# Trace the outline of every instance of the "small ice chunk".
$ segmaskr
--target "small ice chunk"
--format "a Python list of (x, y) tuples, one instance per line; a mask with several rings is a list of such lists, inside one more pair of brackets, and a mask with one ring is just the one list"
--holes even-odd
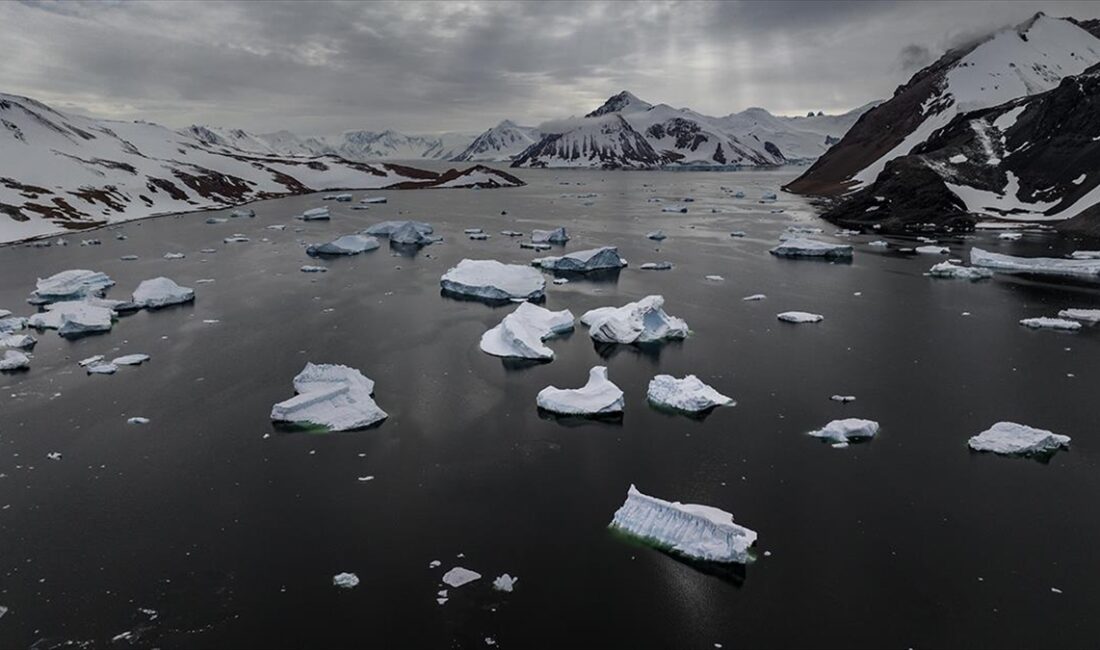
[(30, 368), (30, 359), (26, 354), (21, 351), (10, 349), (0, 352), (0, 371), (12, 371), (26, 369)]
[(515, 584), (519, 579), (506, 573), (495, 578), (492, 585), (495, 590), (509, 593), (513, 592)]
[(31, 295), (31, 301), (40, 303), (76, 300), (90, 296), (100, 295), (108, 288), (116, 284), (105, 273), (79, 269), (63, 271), (44, 279), (37, 279), (36, 289)]
[(193, 301), (195, 296), (193, 289), (180, 286), (170, 279), (165, 277), (156, 278), (142, 281), (134, 292), (132, 298), (134, 304), (141, 308), (156, 309), (172, 305), (185, 303)]
[(133, 425), (142, 425), (147, 424), (151, 421), (147, 418), (138, 416), (139, 417), (132, 417), (127, 420), (127, 423)]
[(670, 270), (674, 267), (671, 262), (664, 261), (660, 262), (652, 262), (644, 263), (638, 267), (642, 270)]
[(654, 377), (648, 385), (647, 397), (650, 402), (659, 407), (692, 413), (698, 413), (712, 409), (718, 406), (732, 406), (736, 404), (731, 398), (722, 394), (700, 380), (694, 375), (687, 375), (682, 379), (678, 379), (671, 375), (662, 374)]
[(176, 253), (170, 252), (163, 255), (164, 259), (169, 260), (184, 259), (186, 256), (182, 253)]
[(433, 233), (434, 229), (430, 224), (416, 221), (400, 220), (393, 221), (392, 220), (378, 223), (364, 230), (362, 234), (389, 237), (395, 232), (409, 224), (412, 224), (413, 228), (423, 235), (429, 235)]
[(532, 264), (547, 270), (577, 272), (583, 273), (599, 270), (623, 268), (627, 262), (621, 258), (616, 247), (606, 246), (598, 248), (579, 251), (560, 256), (543, 257), (532, 260)]
[(113, 363), (95, 363), (86, 367), (86, 371), (88, 375), (99, 374), (108, 375), (115, 374), (118, 369), (117, 365)]
[(233, 236), (227, 237), (223, 239), (223, 243), (245, 243), (250, 241), (249, 238), (241, 234), (234, 234)]
[(1100, 260), (1100, 250), (1077, 250), (1070, 254), (1070, 259), (1081, 260)]
[(483, 233), (473, 233), (468, 235), (468, 239), (476, 241), (484, 241), (490, 238), (489, 234)]
[(1071, 440), (1069, 436), (1055, 434), (1049, 431), (1011, 422), (1003, 421), (995, 424), (989, 429), (969, 439), (968, 445), (972, 450), (1008, 455), (1042, 455), (1051, 454), (1060, 449), (1068, 447)]
[(839, 443), (847, 443), (853, 440), (868, 439), (876, 435), (879, 430), (879, 425), (876, 421), (856, 418), (846, 418), (831, 421), (823, 428), (809, 432), (809, 435), (820, 438), (830, 442)]
[(709, 281), (720, 282), (724, 281), (724, 277), (720, 275), (705, 275), (705, 279)]
[(922, 245), (924, 246), (919, 246), (914, 249), (917, 254), (945, 255), (950, 253), (950, 249), (947, 247), (935, 245)]
[(672, 205), (668, 206), (661, 207), (661, 212), (670, 213), (687, 213), (689, 209), (685, 206)]
[(32, 315), (27, 321), (28, 326), (38, 329), (56, 329), (61, 336), (74, 337), (93, 332), (109, 331), (113, 325), (114, 311), (108, 304), (114, 304), (109, 302), (98, 303), (93, 299), (86, 300), (57, 302), (46, 306), (46, 311)]
[(766, 299), (768, 297), (764, 294), (752, 294), (741, 299), (744, 301), (758, 301)]
[(998, 238), (1002, 240), (1013, 241), (1020, 240), (1022, 237), (1022, 233), (1014, 232), (1004, 232), (998, 234)]
[(550, 244), (541, 243), (525, 242), (520, 242), (520, 249), (527, 249), (539, 251), (550, 250), (551, 246)]
[(482, 351), (495, 356), (547, 360), (551, 360), (555, 357), (552, 349), (543, 344), (544, 340), (571, 330), (574, 326), (574, 315), (568, 310), (554, 312), (525, 301), (514, 311), (503, 319), (501, 323), (484, 333), (479, 344)]
[(598, 342), (627, 344), (656, 342), (666, 340), (686, 338), (689, 332), (688, 324), (682, 319), (668, 315), (663, 309), (664, 299), (661, 295), (650, 295), (636, 302), (629, 303), (621, 307), (607, 307), (590, 310), (581, 316), (580, 322), (590, 328), (590, 336)]
[(61, 460), (63, 455), (59, 452), (50, 452), (45, 456), (51, 460)]
[(233, 210), (229, 213), (229, 217), (234, 218), (250, 218), (255, 217), (255, 211), (251, 209), (243, 208)]
[(449, 269), (441, 278), (441, 286), (443, 290), (452, 293), (490, 301), (500, 301), (517, 299), (528, 300), (539, 300), (545, 296), (545, 279), (537, 270), (519, 265), (506, 264), (493, 260), (477, 260), (463, 259), (456, 266)]
[(882, 240), (876, 240), (868, 243), (868, 246), (872, 247), (881, 248), (885, 248), (889, 247), (889, 242)]
[(429, 564), (429, 568), (436, 568), (442, 565), (441, 561), (437, 560), (432, 560)]
[(36, 345), (37, 341), (33, 336), (24, 334), (6, 334), (0, 329), (0, 348), (27, 349), (31, 349)]
[(318, 426), (330, 431), (345, 431), (363, 428), (384, 420), (388, 416), (373, 400), (374, 382), (355, 369), (343, 365), (307, 363), (305, 367), (293, 380), (297, 396), (273, 405), (270, 416), (273, 421)]
[(771, 254), (782, 257), (818, 257), (826, 259), (850, 259), (852, 255), (852, 246), (845, 244), (834, 244), (806, 238), (790, 238), (769, 250)]
[(524, 235), (524, 233), (519, 231), (511, 230), (504, 230), (500, 231), (501, 235), (509, 237), (520, 237)]
[(481, 578), (481, 574), (462, 567), (454, 567), (445, 573), (442, 578), (442, 582), (453, 588), (457, 588)]
[(830, 399), (837, 402), (844, 403), (849, 403), (855, 401), (857, 397), (850, 395), (841, 395), (837, 394), (831, 396)]
[(117, 357), (110, 362), (115, 365), (139, 365), (150, 359), (150, 355), (138, 353)]
[(1070, 319), (1092, 324), (1100, 323), (1100, 309), (1082, 309), (1072, 308), (1059, 311), (1058, 317), (1064, 319)]
[(1049, 329), (1069, 331), (1075, 331), (1081, 329), (1082, 325), (1079, 321), (1060, 318), (1038, 317), (1036, 318), (1029, 318), (1020, 320), (1019, 323), (1026, 327), (1034, 329)]
[(479, 228), (468, 228), (464, 230), (464, 234), (470, 235), (475, 234), (483, 234), (483, 229)]
[(730, 237), (743, 238), (746, 236), (746, 232), (744, 231), (734, 231), (730, 233)]
[(328, 206), (324, 206), (307, 210), (301, 214), (299, 218), (304, 221), (330, 220), (331, 216)]
[(553, 284), (558, 285), (563, 285), (569, 283), (569, 280), (566, 278), (554, 278), (552, 281)]
[(1093, 276), (1100, 275), (1100, 259), (1078, 258), (1073, 259), (1029, 257), (1019, 257), (990, 252), (976, 247), (971, 250), (971, 265), (1002, 271), (1010, 271), (1040, 274), (1077, 276), (1075, 275)]
[(326, 243), (311, 245), (306, 249), (306, 253), (311, 256), (328, 255), (354, 255), (379, 248), (380, 244), (376, 237), (357, 234), (341, 236), (332, 241)]
[(360, 581), (356, 574), (352, 573), (342, 572), (334, 576), (332, 581), (334, 586), (345, 589), (350, 589), (358, 586)]
[(823, 315), (800, 311), (788, 311), (777, 314), (777, 318), (782, 321), (799, 324), (806, 323), (816, 323), (823, 320)]
[(335, 200), (338, 202), (351, 202), (353, 199), (353, 195), (348, 193), (343, 193), (335, 196)]
[(377, 196), (375, 197), (367, 197), (360, 199), (359, 203), (364, 204), (383, 204), (387, 203), (387, 198), (382, 196)]
[(647, 233), (646, 238), (657, 241), (662, 241), (667, 238), (667, 237), (662, 230), (658, 230)]
[(425, 233), (412, 222), (405, 222), (404, 224), (394, 229), (389, 235), (390, 244), (423, 246), (435, 242), (429, 235)]
[(78, 362), (78, 366), (85, 367), (98, 363), (104, 360), (104, 355), (96, 355), (83, 359)]
[(327, 267), (314, 265), (304, 265), (300, 267), (300, 272), (311, 273), (320, 273), (327, 272)]
[(205, 223), (211, 225), (215, 225), (228, 222), (228, 218), (214, 217), (208, 217), (205, 221)]
[(729, 512), (710, 506), (667, 501), (641, 493), (635, 486), (630, 485), (625, 503), (615, 512), (610, 526), (654, 545), (694, 559), (713, 562), (745, 564), (751, 559), (750, 550), (757, 540), (757, 532), (735, 523)]
[(777, 193), (769, 191), (763, 193), (761, 197), (762, 200), (771, 201), (777, 200)]
[(974, 281), (978, 280), (992, 278), (993, 272), (988, 269), (974, 266), (966, 267), (954, 264), (949, 261), (945, 261), (934, 265), (929, 272), (930, 277), (950, 279), (962, 279)]
[(551, 386), (545, 388), (538, 393), (536, 401), (539, 408), (562, 415), (601, 415), (622, 413), (624, 406), (624, 396), (622, 391), (608, 379), (606, 366), (595, 366), (590, 370), (588, 381), (584, 387), (577, 389), (561, 389)]

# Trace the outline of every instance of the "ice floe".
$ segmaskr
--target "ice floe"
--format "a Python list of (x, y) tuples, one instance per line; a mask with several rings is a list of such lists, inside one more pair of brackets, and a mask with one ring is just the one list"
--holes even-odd
[(971, 250), (971, 265), (1002, 271), (1011, 271), (1041, 274), (1079, 276), (1091, 276), (1100, 275), (1100, 259), (1075, 259), (1028, 257), (1019, 257), (990, 252), (976, 247)]
[(574, 326), (574, 315), (568, 310), (555, 312), (525, 301), (516, 310), (509, 314), (496, 326), (484, 333), (480, 342), (481, 350), (494, 356), (533, 359), (550, 360), (554, 359), (554, 352), (543, 343), (544, 340), (571, 330)]
[(652, 262), (644, 263), (638, 267), (642, 270), (671, 270), (673, 267), (672, 263), (665, 261), (660, 262)]
[(494, 590), (510, 593), (513, 592), (515, 584), (518, 580), (518, 577), (513, 577), (506, 573), (495, 578), (492, 584)]
[(104, 273), (80, 269), (61, 271), (45, 279), (37, 279), (36, 288), (31, 295), (31, 302), (38, 304), (53, 302), (76, 300), (90, 296), (100, 295), (108, 288), (115, 284), (113, 280)]
[(20, 351), (12, 349), (8, 349), (0, 352), (0, 371), (12, 371), (30, 368), (30, 358), (24, 353)]
[(328, 206), (308, 209), (297, 218), (304, 221), (330, 220), (331, 216)]
[(532, 259), (532, 264), (547, 270), (584, 273), (598, 270), (617, 269), (621, 268), (627, 264), (620, 256), (616, 247), (607, 246), (599, 248), (578, 251), (559, 256), (554, 256)]
[(139, 365), (152, 358), (147, 354), (138, 353), (136, 354), (131, 354), (118, 357), (112, 360), (111, 363), (117, 366), (124, 365)]
[(1072, 308), (1059, 311), (1058, 317), (1064, 319), (1070, 319), (1092, 324), (1100, 323), (1100, 309), (1082, 309)]
[(938, 263), (931, 268), (928, 274), (932, 277), (947, 279), (962, 279), (974, 281), (978, 280), (991, 278), (993, 274), (989, 269), (971, 266), (969, 267), (961, 266), (948, 261)]
[(86, 366), (86, 372), (90, 375), (108, 375), (115, 374), (119, 367), (113, 363), (105, 363), (96, 363)]
[(806, 238), (790, 238), (769, 250), (771, 254), (782, 257), (815, 257), (827, 259), (850, 259), (852, 255), (852, 246), (845, 244), (834, 244)]
[(650, 295), (636, 302), (629, 303), (621, 307), (606, 307), (590, 310), (581, 316), (580, 322), (590, 328), (590, 335), (596, 342), (629, 344), (638, 343), (648, 343), (672, 339), (685, 339), (689, 332), (688, 324), (682, 319), (668, 315), (663, 309), (664, 299), (661, 295)]
[(544, 230), (536, 229), (532, 231), (531, 238), (531, 242), (536, 243), (565, 244), (570, 238), (564, 226), (550, 230)]
[(395, 232), (403, 228), (408, 224), (412, 224), (413, 228), (423, 235), (429, 235), (433, 233), (434, 229), (430, 224), (423, 222), (404, 220), (390, 220), (377, 223), (363, 231), (363, 234), (389, 237)]
[(777, 318), (782, 321), (799, 324), (808, 323), (816, 323), (823, 320), (823, 315), (800, 311), (788, 311), (777, 314)]
[(879, 424), (871, 420), (856, 418), (846, 418), (832, 421), (820, 429), (809, 432), (809, 435), (820, 438), (836, 443), (847, 443), (854, 440), (868, 439), (875, 436), (879, 430)]
[(606, 415), (622, 413), (624, 406), (624, 393), (608, 379), (606, 366), (596, 366), (590, 369), (588, 380), (584, 387), (577, 389), (562, 389), (552, 386), (546, 387), (538, 393), (536, 401), (539, 408), (562, 415)]
[(170, 279), (165, 277), (159, 277), (142, 281), (134, 291), (132, 297), (133, 303), (141, 308), (155, 309), (193, 301), (195, 297), (194, 290), (190, 288), (180, 286)]
[(990, 452), (1005, 455), (1046, 455), (1069, 446), (1071, 437), (1011, 422), (1003, 421), (995, 424), (989, 429), (969, 439), (968, 446), (975, 451)]
[(1038, 317), (1019, 320), (1020, 325), (1034, 329), (1048, 329), (1070, 331), (1075, 331), (1081, 329), (1081, 322), (1062, 318)]
[(28, 349), (32, 348), (36, 345), (37, 341), (33, 336), (24, 334), (6, 334), (0, 331), (0, 347), (18, 349)]
[(305, 367), (293, 380), (296, 396), (274, 405), (270, 416), (273, 421), (291, 423), (303, 426), (319, 426), (331, 431), (344, 431), (365, 428), (386, 418), (387, 414), (373, 400), (374, 382), (355, 369), (343, 365), (307, 363)]
[(445, 573), (442, 578), (443, 583), (453, 588), (457, 588), (481, 578), (481, 574), (471, 570), (461, 567), (454, 567)]
[(332, 580), (333, 585), (340, 588), (349, 589), (356, 587), (360, 581), (356, 574), (352, 573), (342, 572), (334, 576)]
[(35, 314), (27, 319), (28, 326), (38, 329), (56, 329), (61, 336), (74, 337), (89, 333), (107, 331), (111, 329), (116, 313), (111, 307), (89, 301), (63, 301), (45, 306), (46, 311)]
[(751, 560), (750, 549), (756, 542), (757, 532), (734, 523), (732, 513), (711, 506), (671, 502), (641, 493), (635, 486), (630, 485), (625, 503), (615, 512), (610, 526), (656, 546), (694, 559), (712, 562), (746, 564)]
[(309, 256), (332, 255), (354, 255), (379, 248), (380, 244), (377, 238), (370, 236), (354, 234), (340, 236), (332, 241), (307, 247), (306, 252)]
[(539, 300), (545, 296), (545, 279), (537, 270), (521, 265), (506, 264), (493, 260), (477, 260), (463, 259), (456, 266), (449, 269), (441, 278), (441, 286), (445, 292), (491, 301), (522, 300)]
[(718, 406), (732, 406), (736, 404), (731, 398), (720, 393), (693, 375), (687, 375), (682, 380), (665, 373), (654, 377), (649, 383), (647, 391), (647, 398), (654, 405), (668, 409), (693, 413), (698, 413), (712, 409)]
[(229, 212), (229, 217), (234, 218), (250, 218), (255, 217), (255, 211), (251, 209), (236, 209)]
[(922, 245), (924, 246), (919, 246), (914, 249), (917, 254), (946, 255), (950, 253), (950, 248), (936, 245)]

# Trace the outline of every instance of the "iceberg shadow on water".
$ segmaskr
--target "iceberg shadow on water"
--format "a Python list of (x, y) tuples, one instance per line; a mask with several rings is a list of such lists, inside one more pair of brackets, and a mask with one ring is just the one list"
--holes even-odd
[(595, 284), (617, 284), (622, 270), (621, 268), (600, 269), (586, 272), (561, 270), (548, 271), (553, 278), (564, 278), (570, 282), (583, 281)]
[(696, 559), (674, 551), (670, 546), (664, 545), (648, 539), (642, 538), (620, 529), (608, 526), (607, 530), (614, 540), (620, 543), (625, 544), (640, 550), (653, 550), (702, 574), (716, 578), (725, 582), (738, 589), (743, 586), (747, 578), (747, 564), (727, 563)]
[(540, 419), (554, 421), (565, 428), (579, 428), (588, 426), (621, 428), (624, 421), (624, 412), (593, 414), (564, 415), (540, 407), (536, 407)]
[[(494, 308), (514, 307), (519, 301), (515, 299), (492, 299), (454, 291), (441, 286), (440, 295), (445, 298), (461, 302), (472, 302), (484, 304)], [(530, 298), (525, 301), (537, 304), (542, 304), (547, 300), (544, 294), (534, 298)]]
[(629, 354), (645, 358), (651, 361), (656, 365), (666, 348), (676, 349), (683, 346), (684, 339), (672, 339), (663, 341), (634, 343), (627, 345), (617, 343), (603, 342), (592, 340), (594, 350), (601, 359), (608, 360), (622, 354)]

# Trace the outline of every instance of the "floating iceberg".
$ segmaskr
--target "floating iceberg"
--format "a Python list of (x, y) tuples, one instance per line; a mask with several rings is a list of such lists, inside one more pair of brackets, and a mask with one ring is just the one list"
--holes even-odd
[(489, 234), (483, 233), (473, 233), (468, 235), (468, 239), (476, 241), (484, 241), (490, 238)]
[(305, 367), (293, 380), (296, 396), (274, 405), (270, 416), (273, 421), (291, 423), (304, 426), (315, 425), (330, 431), (346, 431), (368, 427), (386, 418), (387, 414), (373, 400), (374, 382), (355, 369), (343, 365), (307, 363)]
[(889, 242), (882, 240), (876, 240), (868, 243), (868, 246), (872, 247), (881, 248), (885, 248), (889, 247)]
[(86, 372), (90, 375), (96, 374), (97, 375), (108, 375), (115, 374), (118, 369), (118, 365), (111, 363), (97, 363), (86, 366)]
[(241, 234), (234, 234), (233, 236), (227, 237), (223, 239), (223, 243), (246, 243), (250, 241), (249, 238)]
[(853, 440), (868, 439), (876, 435), (879, 429), (879, 424), (874, 421), (856, 418), (848, 418), (831, 421), (821, 429), (809, 432), (809, 435), (827, 440), (836, 443), (847, 443)]
[(950, 253), (950, 248), (936, 245), (925, 245), (923, 246), (919, 246), (914, 249), (916, 253), (921, 254), (946, 255)]
[(28, 326), (38, 329), (56, 329), (61, 336), (74, 337), (89, 333), (107, 331), (111, 329), (116, 312), (110, 307), (88, 301), (65, 301), (46, 305), (46, 311), (32, 315), (27, 321)]
[(1092, 324), (1100, 323), (1100, 309), (1065, 309), (1058, 312), (1059, 318), (1076, 320)]
[(483, 234), (483, 228), (470, 228), (464, 229), (463, 233), (469, 235), (476, 234)]
[(1027, 258), (1013, 256), (990, 252), (975, 247), (971, 251), (971, 261), (972, 265), (1003, 271), (1011, 271), (1053, 275), (1086, 276), (1100, 275), (1100, 259)]
[(133, 303), (140, 308), (156, 309), (172, 305), (185, 303), (193, 301), (195, 296), (193, 289), (180, 286), (170, 279), (165, 277), (156, 278), (142, 281), (132, 295)]
[(186, 256), (182, 253), (173, 253), (172, 252), (164, 254), (163, 258), (167, 260), (171, 260), (184, 259)]
[(524, 242), (520, 242), (520, 249), (528, 249), (541, 251), (544, 250), (548, 250), (551, 248), (551, 244), (540, 243)]
[(139, 365), (150, 359), (150, 355), (146, 354), (142, 354), (131, 354), (118, 357), (112, 360), (111, 363), (117, 366), (124, 365)]
[(609, 269), (619, 269), (626, 265), (626, 261), (621, 258), (616, 247), (601, 247), (599, 248), (579, 251), (560, 256), (543, 257), (532, 260), (532, 264), (547, 270), (585, 273), (593, 271)]
[(336, 574), (333, 578), (333, 585), (341, 588), (348, 589), (358, 586), (360, 581), (356, 574), (343, 572), (343, 573)]
[(493, 260), (476, 260), (464, 259), (441, 276), (441, 287), (447, 292), (491, 301), (522, 300), (538, 300), (544, 298), (545, 280), (537, 270), (519, 265), (506, 264)]
[(353, 195), (348, 193), (343, 193), (345, 194), (340, 194), (335, 196), (335, 200), (338, 202), (351, 202), (353, 199)]
[(762, 200), (768, 200), (772, 201), (777, 200), (777, 193), (769, 191), (763, 193), (761, 197)]
[(481, 574), (462, 567), (455, 567), (443, 574), (442, 581), (452, 588), (457, 588), (481, 578)]
[(306, 221), (329, 220), (331, 217), (329, 207), (325, 206), (307, 210), (300, 215), (299, 219)]
[(962, 279), (974, 281), (978, 280), (992, 278), (993, 272), (985, 268), (975, 267), (966, 267), (954, 264), (949, 261), (945, 261), (934, 265), (929, 272), (930, 277), (950, 279)]
[(330, 242), (307, 247), (306, 252), (309, 256), (330, 255), (354, 255), (379, 248), (380, 242), (374, 237), (355, 234), (341, 236)]
[(8, 334), (0, 333), (0, 347), (6, 348), (23, 349), (28, 349), (32, 348), (36, 345), (37, 341), (33, 336), (20, 334)]
[(661, 230), (657, 230), (649, 233), (645, 236), (649, 239), (657, 241), (662, 241), (668, 237)]
[(642, 270), (671, 270), (673, 267), (672, 263), (665, 261), (661, 262), (650, 262), (642, 264), (639, 268)]
[(231, 211), (229, 215), (232, 218), (250, 218), (255, 217), (255, 211), (251, 209), (236, 209)]
[(631, 484), (625, 502), (615, 513), (610, 526), (661, 548), (698, 560), (714, 562), (746, 564), (751, 560), (750, 549), (756, 542), (757, 532), (734, 523), (731, 513), (709, 506), (668, 501), (643, 494)]
[(359, 203), (364, 204), (383, 204), (387, 203), (387, 198), (379, 196), (380, 197), (366, 197), (360, 200)]
[(830, 397), (830, 400), (842, 403), (849, 403), (855, 401), (857, 397), (850, 395), (843, 395), (835, 394)]
[(753, 294), (742, 298), (742, 301), (757, 301), (764, 300), (768, 297), (764, 294)]
[(533, 359), (550, 360), (554, 359), (554, 353), (550, 348), (543, 344), (544, 340), (574, 329), (574, 315), (568, 310), (554, 312), (525, 301), (514, 311), (503, 319), (501, 323), (484, 333), (480, 342), (481, 350), (493, 356)]
[(412, 224), (415, 229), (423, 235), (429, 235), (433, 233), (433, 228), (430, 224), (416, 221), (399, 220), (397, 221), (383, 221), (368, 228), (362, 232), (368, 235), (390, 237), (392, 233), (402, 228), (408, 224)]
[(777, 315), (777, 318), (782, 321), (799, 324), (806, 323), (816, 323), (823, 320), (823, 315), (800, 311), (787, 311)]
[(428, 245), (435, 241), (433, 238), (426, 234), (412, 222), (405, 222), (403, 225), (393, 230), (389, 235), (389, 240), (391, 244), (418, 246)]
[(648, 385), (647, 397), (650, 402), (659, 407), (692, 413), (699, 413), (720, 406), (735, 406), (734, 400), (720, 393), (700, 380), (694, 375), (687, 375), (682, 380), (669, 375), (662, 374), (654, 377)]
[(531, 240), (534, 243), (564, 244), (570, 239), (564, 226), (550, 230), (542, 230), (536, 229), (532, 231)]
[(1003, 232), (998, 235), (998, 239), (1010, 241), (1016, 241), (1022, 239), (1022, 234), (1017, 232)]
[(300, 267), (300, 271), (307, 273), (320, 273), (327, 272), (328, 268), (323, 266), (309, 265), (304, 265)]
[(689, 332), (687, 323), (682, 319), (668, 315), (663, 309), (664, 299), (659, 295), (650, 295), (638, 301), (619, 307), (607, 307), (590, 310), (581, 316), (580, 322), (590, 328), (590, 336), (598, 342), (631, 344), (656, 342), (668, 339), (685, 339)]
[(1020, 320), (1019, 323), (1026, 327), (1034, 329), (1049, 329), (1071, 331), (1075, 331), (1081, 329), (1082, 325), (1079, 321), (1060, 318), (1038, 317), (1036, 318), (1029, 318)]
[(17, 350), (9, 350), (0, 351), (0, 371), (12, 371), (26, 369), (30, 368), (30, 359), (26, 354)]
[(624, 406), (624, 394), (616, 385), (608, 380), (606, 366), (596, 366), (590, 369), (588, 381), (584, 387), (577, 389), (561, 389), (551, 386), (545, 388), (538, 393), (536, 401), (539, 408), (562, 415), (606, 415), (622, 413)]
[(687, 213), (689, 209), (685, 206), (665, 206), (661, 208), (661, 212), (670, 213)]
[(805, 238), (793, 238), (783, 241), (768, 252), (774, 255), (784, 257), (818, 257), (828, 259), (850, 259), (852, 255), (852, 246), (845, 244), (833, 244)]
[(1077, 260), (1100, 260), (1100, 250), (1079, 250), (1071, 253), (1069, 258)]
[(492, 585), (494, 590), (510, 593), (513, 592), (515, 584), (519, 579), (506, 573), (495, 578)]
[(116, 284), (106, 274), (88, 270), (77, 269), (63, 271), (44, 279), (37, 279), (36, 290), (31, 293), (31, 302), (38, 304), (52, 302), (77, 300), (89, 296), (100, 295), (108, 288)]
[(1060, 449), (1068, 447), (1071, 440), (1069, 436), (1055, 434), (1050, 431), (1010, 422), (998, 422), (989, 429), (969, 439), (968, 446), (975, 451), (989, 452), (1006, 455), (1044, 455), (1051, 454)]

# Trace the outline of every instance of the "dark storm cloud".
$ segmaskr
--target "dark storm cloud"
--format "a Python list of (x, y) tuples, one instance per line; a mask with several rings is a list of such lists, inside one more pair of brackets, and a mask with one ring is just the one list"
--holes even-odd
[(44, 2), (0, 3), (0, 90), (30, 95), (59, 106), (124, 119), (142, 117), (178, 126), (193, 122), (239, 126), (256, 130), (289, 129), (309, 133), (330, 133), (346, 129), (391, 127), (408, 131), (479, 130), (507, 116), (529, 123), (588, 112), (608, 95), (625, 88), (646, 99), (721, 115), (758, 104), (777, 112), (847, 109), (886, 95), (916, 69), (939, 56), (945, 48), (1002, 24), (1023, 21), (1039, 7), (1055, 15), (1100, 16), (1100, 7), (1091, 3), (944, 3), (843, 1), (590, 3), (568, 2), (329, 3), (160, 1), (156, 2)]

